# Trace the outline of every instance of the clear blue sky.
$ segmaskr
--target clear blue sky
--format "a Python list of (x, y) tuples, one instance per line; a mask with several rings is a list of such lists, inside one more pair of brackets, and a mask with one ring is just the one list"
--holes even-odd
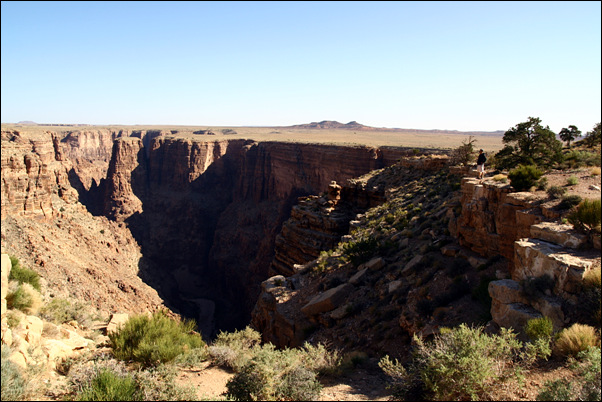
[(601, 2), (134, 2), (1, 2), (1, 122), (30, 120), (40, 123), (139, 124), (207, 125), (211, 126), (288, 125), (324, 120), (355, 121), (374, 127), (503, 131), (534, 115), (556, 132), (572, 123), (585, 133), (601, 120)]

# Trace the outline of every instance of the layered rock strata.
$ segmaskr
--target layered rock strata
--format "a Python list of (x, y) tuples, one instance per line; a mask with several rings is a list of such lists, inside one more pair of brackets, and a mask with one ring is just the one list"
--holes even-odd
[[(587, 236), (578, 233), (569, 225), (546, 221), (550, 219), (557, 220), (557, 214), (543, 206), (541, 200), (531, 193), (513, 192), (511, 186), (489, 182), (482, 183), (475, 178), (464, 178), (462, 182), (461, 215), (455, 220), (450, 221), (450, 231), (455, 229), (460, 244), (489, 259), (499, 254), (511, 262), (509, 269), (510, 278), (489, 283), (489, 292), (492, 298), (492, 318), (499, 325), (521, 331), (528, 320), (542, 315), (551, 318), (556, 329), (560, 329), (576, 318), (574, 312), (582, 287), (583, 277), (599, 259), (599, 251), (591, 250), (587, 243)], [(546, 294), (532, 295), (527, 289), (532, 281), (544, 282), (546, 276), (551, 284)]]

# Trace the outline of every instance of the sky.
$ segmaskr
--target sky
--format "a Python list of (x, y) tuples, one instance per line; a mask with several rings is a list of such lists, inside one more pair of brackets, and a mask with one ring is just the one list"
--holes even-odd
[(485, 131), (506, 130), (535, 116), (555, 132), (574, 124), (584, 133), (601, 120), (601, 2), (592, 2), (258, 2), (47, 2), (1, 1), (1, 122), (33, 121), (38, 123), (242, 126), (282, 126), (326, 120), (353, 121), (375, 127)]

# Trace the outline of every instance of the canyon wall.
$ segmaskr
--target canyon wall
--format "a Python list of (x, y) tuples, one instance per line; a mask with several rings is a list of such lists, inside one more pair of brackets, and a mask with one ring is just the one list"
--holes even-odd
[[(147, 157), (140, 141), (130, 138), (117, 139), (106, 179), (104, 214), (118, 221), (126, 222), (143, 248), (143, 254), (156, 268), (148, 280), (160, 288), (166, 299), (178, 300), (179, 309), (190, 315), (196, 307), (185, 307), (183, 300), (204, 298), (218, 301), (218, 306), (229, 310), (215, 316), (225, 321), (217, 326), (231, 328), (249, 320), (249, 315), (274, 255), (275, 240), (298, 197), (325, 191), (332, 180), (345, 180), (384, 166), (382, 151), (368, 147), (348, 147), (272, 142), (259, 143), (249, 140), (226, 140), (202, 141), (171, 137), (161, 137), (150, 141)], [(392, 153), (384, 152), (392, 160)]]
[[(30, 267), (40, 274), (50, 297), (72, 297), (86, 302), (88, 306), (96, 308), (103, 315), (125, 310), (134, 313), (154, 310), (164, 306), (156, 291), (142, 281), (138, 275), (142, 269), (140, 247), (126, 226), (101, 216), (94, 217), (79, 201), (81, 195), (74, 187), (84, 188), (83, 183), (91, 183), (102, 178), (107, 170), (112, 148), (112, 138), (119, 133), (104, 130), (75, 134), (68, 132), (19, 132), (15, 130), (2, 130), (1, 194), (2, 204), (2, 250), (20, 259), (23, 266)], [(101, 161), (104, 157), (108, 161), (103, 167)], [(80, 165), (78, 161), (88, 161)]]
[[(126, 251), (128, 263), (110, 253), (104, 256), (110, 268), (112, 261), (121, 263), (156, 290), (169, 307), (187, 316), (199, 318), (214, 307), (219, 329), (232, 329), (248, 322), (262, 281), (269, 277), (269, 268), (275, 254), (276, 240), (299, 197), (325, 192), (332, 180), (341, 182), (393, 163), (402, 157), (416, 154), (417, 150), (389, 147), (383, 148), (268, 142), (229, 138), (209, 141), (172, 135), (171, 131), (122, 129), (66, 130), (60, 131), (28, 132), (2, 131), (2, 222), (30, 215), (50, 226), (61, 219), (91, 214), (102, 221), (102, 225), (88, 225), (98, 232), (110, 231), (116, 238), (107, 241), (100, 236), (79, 233), (89, 239), (85, 246), (94, 248), (94, 241), (112, 248), (115, 244), (131, 244), (139, 249)], [(329, 241), (334, 243), (348, 228), (346, 215)], [(27, 225), (19, 220), (14, 231), (3, 231), (3, 238), (11, 239)], [(364, 197), (366, 193), (350, 187), (342, 190), (351, 197)], [(35, 263), (55, 258), (49, 255), (34, 257)], [(103, 267), (98, 267), (92, 276), (107, 270)], [(370, 199), (363, 199), (355, 202), (370, 204)], [(91, 253), (98, 251), (102, 260), (102, 246)], [(83, 222), (78, 232), (86, 229)], [(58, 224), (66, 228), (66, 220)]]
[(556, 331), (578, 319), (589, 320), (584, 315), (585, 295), (583, 291), (583, 277), (600, 262), (599, 245), (589, 244), (588, 237), (575, 231), (571, 225), (558, 223), (561, 212), (547, 206), (545, 197), (526, 192), (514, 192), (511, 186), (490, 181), (483, 183), (473, 178), (463, 178), (461, 190), (461, 215), (450, 221), (450, 230), (456, 234), (460, 244), (488, 258), (500, 255), (508, 260), (508, 277), (490, 283), (489, 292), (492, 299), (491, 313), (494, 321), (500, 326), (513, 328), (520, 332), (529, 319), (544, 316), (551, 318)]

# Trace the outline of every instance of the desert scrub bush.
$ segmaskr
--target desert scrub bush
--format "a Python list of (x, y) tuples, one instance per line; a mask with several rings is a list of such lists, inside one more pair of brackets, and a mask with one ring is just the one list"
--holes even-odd
[(566, 192), (566, 188), (559, 186), (552, 186), (547, 189), (547, 193), (549, 197), (553, 199), (557, 199), (563, 196)]
[(583, 277), (583, 284), (585, 288), (596, 288), (600, 289), (602, 286), (602, 269), (600, 265), (592, 269), (585, 273)]
[(585, 233), (592, 232), (600, 233), (602, 214), (601, 199), (585, 199), (578, 204), (575, 210), (570, 213), (567, 218), (570, 223), (578, 230)]
[(547, 177), (541, 177), (536, 183), (536, 189), (539, 190), (544, 191), (547, 189), (548, 185), (548, 181)]
[(1, 400), (6, 401), (26, 400), (28, 396), (28, 384), (24, 376), (17, 365), (8, 358), (11, 352), (10, 347), (2, 343), (1, 348)]
[(562, 196), (561, 201), (558, 205), (558, 209), (564, 210), (568, 210), (576, 206), (582, 201), (582, 197), (578, 195), (574, 194), (568, 194), (570, 195), (566, 195)]
[(316, 400), (321, 390), (321, 384), (317, 381), (315, 372), (304, 365), (302, 357), (304, 352), (294, 349), (277, 350), (272, 344), (266, 344), (256, 350), (255, 354), (227, 384), (227, 396), (237, 400)]
[(546, 317), (538, 317), (540, 318), (529, 319), (525, 325), (524, 331), (531, 340), (544, 339), (551, 339), (553, 332), (553, 324), (550, 318)]
[(216, 364), (229, 367), (235, 371), (239, 371), (253, 356), (261, 341), (261, 334), (257, 331), (247, 326), (245, 329), (232, 332), (220, 332), (209, 348), (209, 353)]
[(39, 312), (41, 318), (56, 324), (61, 324), (75, 320), (81, 325), (87, 326), (91, 320), (90, 315), (86, 313), (86, 307), (84, 303), (61, 298), (53, 298), (52, 300), (42, 306)]
[(571, 150), (564, 155), (564, 160), (563, 165), (567, 168), (577, 168), (587, 166), (600, 166), (600, 155), (594, 152), (583, 151), (575, 150)]
[(356, 241), (352, 241), (343, 244), (343, 252), (356, 267), (363, 263), (369, 260), (372, 256), (378, 252), (379, 248), (379, 244), (377, 239), (373, 237), (366, 237), (368, 238), (363, 238)]
[(542, 176), (543, 172), (534, 165), (518, 165), (520, 166), (514, 169), (509, 172), (508, 177), (512, 185), (516, 191), (526, 191), (533, 187), (540, 178)]
[(177, 368), (170, 364), (162, 364), (156, 367), (137, 371), (134, 376), (142, 401), (188, 401), (197, 400), (196, 391), (193, 386), (181, 386), (177, 384), (176, 379), (179, 372)]
[(208, 360), (210, 356), (208, 349), (208, 347), (204, 346), (205, 347), (195, 348), (187, 351), (177, 356), (176, 357), (173, 362), (175, 365), (183, 367), (198, 367), (204, 362)]
[(41, 289), (40, 278), (38, 273), (30, 269), (21, 266), (19, 261), (17, 257), (10, 256), (11, 264), (11, 272), (10, 270), (9, 280), (14, 280), (21, 284), (24, 283), (28, 283), (35, 289), (39, 292)]
[(590, 324), (600, 329), (602, 319), (601, 302), (602, 298), (601, 279), (601, 269), (599, 263), (597, 267), (595, 266), (584, 274), (582, 283), (583, 287), (578, 297), (577, 306), (578, 304), (578, 317), (577, 322), (584, 324)]
[(116, 358), (123, 360), (133, 360), (141, 363), (146, 366), (151, 366), (170, 361), (179, 355), (191, 349), (203, 347), (205, 344), (200, 334), (194, 332), (195, 325), (194, 321), (177, 321), (168, 317), (164, 312), (160, 311), (155, 313), (150, 317), (146, 315), (140, 315), (131, 317), (123, 327), (114, 332), (109, 333), (110, 343)]
[(576, 359), (570, 358), (570, 367), (579, 379), (578, 383), (564, 378), (555, 380), (550, 380), (546, 381), (543, 388), (537, 396), (536, 400), (541, 401), (601, 401), (601, 352), (599, 347), (591, 347), (586, 350), (579, 353)]
[(502, 174), (497, 174), (493, 176), (492, 179), (497, 182), (505, 183), (508, 181), (508, 177), (506, 175)]
[(329, 351), (324, 345), (319, 343), (315, 346), (307, 342), (305, 342), (302, 349), (301, 359), (305, 367), (306, 367), (320, 375), (333, 375), (339, 372), (342, 362), (342, 358), (337, 350)]
[(592, 176), (596, 176), (601, 175), (601, 168), (599, 167), (593, 167), (589, 169), (591, 177)]
[(509, 378), (516, 373), (510, 368), (512, 360), (517, 354), (522, 345), (510, 330), (502, 329), (499, 335), (486, 335), (481, 327), (472, 328), (462, 324), (455, 328), (444, 331), (434, 337), (432, 342), (427, 343), (414, 335), (414, 341), (417, 347), (414, 356), (415, 363), (419, 368), (420, 377), (427, 391), (431, 392), (435, 400), (477, 400), (486, 398), (496, 383)]
[(19, 283), (15, 281), (10, 281), (6, 299), (8, 309), (16, 309), (24, 312), (28, 314), (36, 314), (39, 309), (42, 305), (42, 299), (40, 293), (30, 284), (25, 282)]
[(84, 388), (76, 395), (75, 400), (80, 401), (138, 401), (143, 400), (134, 378), (130, 375), (121, 375), (108, 369), (103, 369), (98, 372)]
[(391, 378), (391, 382), (386, 387), (391, 391), (393, 400), (411, 400), (415, 398), (408, 397), (411, 389), (414, 388), (420, 387), (422, 384), (419, 377), (411, 368), (408, 371), (396, 358), (394, 361), (390, 359), (388, 355), (386, 355), (378, 361), (378, 365), (386, 375)]
[(591, 347), (599, 347), (600, 343), (599, 334), (597, 334), (595, 328), (591, 326), (577, 323), (576, 323), (571, 326), (560, 331), (557, 335), (554, 344), (554, 350), (561, 356), (575, 356)]
[[(82, 393), (97, 390), (96, 395), (104, 395), (103, 387), (94, 386), (92, 382), (103, 372), (112, 374), (108, 376), (117, 378), (116, 383), (122, 386), (125, 381), (129, 382), (133, 381), (134, 385), (129, 387), (135, 389), (131, 400), (150, 401), (179, 400), (196, 400), (196, 391), (191, 387), (177, 385), (176, 380), (178, 372), (177, 366), (170, 364), (161, 364), (155, 367), (146, 368), (135, 370), (128, 370), (125, 363), (114, 358), (110, 354), (102, 353), (85, 358), (81, 357), (72, 361), (65, 373), (69, 381), (71, 391), (78, 399), (83, 400)], [(105, 398), (95, 400), (116, 400)], [(108, 383), (112, 383), (110, 377)]]
[(578, 177), (571, 175), (567, 180), (567, 185), (572, 186), (577, 185), (579, 181)]
[(531, 342), (527, 343), (523, 352), (524, 359), (528, 364), (533, 363), (539, 358), (547, 359), (552, 354), (551, 343), (553, 331), (553, 324), (550, 318), (546, 317), (540, 317), (538, 318), (528, 320), (525, 325), (524, 330)]

